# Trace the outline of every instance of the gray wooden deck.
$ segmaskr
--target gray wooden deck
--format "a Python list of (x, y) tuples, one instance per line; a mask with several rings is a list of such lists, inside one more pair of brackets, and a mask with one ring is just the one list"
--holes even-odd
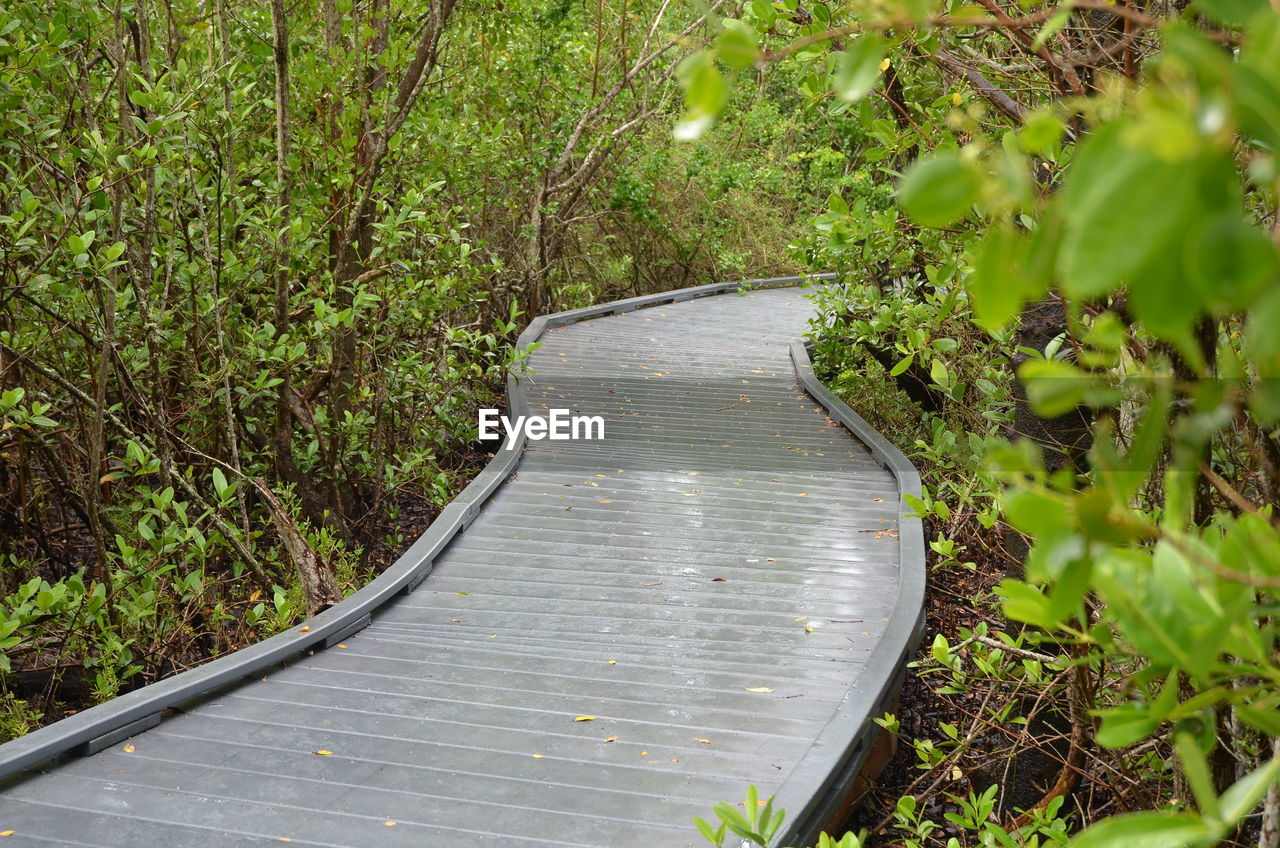
[(882, 645), (896, 610), (918, 610), (918, 599), (903, 605), (900, 554), (900, 483), (798, 381), (789, 345), (800, 337), (813, 308), (798, 288), (720, 295), (597, 318), (546, 331), (526, 385), (530, 405), (605, 416), (604, 441), (530, 441), (516, 470), (435, 561), (424, 583), (376, 609), (368, 627), (338, 643), (186, 707), (155, 727), (89, 757), (66, 757), (3, 784), (0, 831), (13, 830), (3, 845), (235, 846), (286, 843), (321, 846), (686, 846), (702, 842), (690, 822), (718, 800), (740, 801), (749, 783), (789, 804), (801, 838), (829, 814), (866, 745), (855, 737), (882, 703), (906, 647), (897, 622), (890, 647)]

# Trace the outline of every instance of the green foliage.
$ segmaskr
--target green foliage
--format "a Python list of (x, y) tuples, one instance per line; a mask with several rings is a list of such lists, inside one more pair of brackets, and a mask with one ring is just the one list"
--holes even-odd
[[(719, 824), (713, 827), (710, 823), (699, 817), (695, 817), (694, 822), (700, 834), (713, 846), (722, 846), (727, 835), (731, 834), (751, 845), (769, 848), (785, 819), (786, 811), (781, 809), (774, 810), (772, 796), (763, 802), (759, 800), (757, 788), (752, 784), (747, 790), (745, 801), (735, 806), (724, 801), (715, 805), (713, 811)], [(836, 840), (824, 833), (820, 835), (817, 848), (862, 848), (863, 844), (861, 837), (850, 832)]]
[[(1177, 782), (1191, 802), (1175, 808), (1148, 801), (1148, 811), (1102, 819), (1075, 839), (1081, 845), (1206, 845), (1229, 839), (1277, 780), (1272, 745), (1280, 694), (1274, 591), (1280, 586), (1280, 534), (1273, 514), (1280, 486), (1280, 344), (1280, 260), (1274, 223), (1280, 188), (1280, 15), (1263, 3), (1201, 3), (1174, 20), (1132, 19), (1145, 47), (1125, 64), (1107, 56), (1086, 60), (1088, 78), (1072, 78), (1053, 58), (1080, 40), (1081, 12), (1026, 3), (1008, 11), (1007, 35), (1034, 23), (1028, 48), (1044, 62), (1020, 62), (1014, 77), (1042, 94), (1011, 98), (981, 74), (1007, 61), (972, 47), (981, 37), (955, 5), (854, 4), (780, 22), (752, 9), (743, 14), (771, 58), (815, 70), (825, 62), (839, 69), (833, 78), (814, 73), (801, 85), (811, 107), (854, 116), (861, 134), (850, 152), (866, 186), (842, 185), (796, 249), (814, 267), (836, 267), (846, 283), (823, 297), (815, 332), (815, 364), (835, 388), (850, 394), (925, 465), (925, 493), (909, 505), (939, 532), (930, 546), (938, 567), (955, 566), (961, 549), (978, 558), (998, 556), (973, 523), (1031, 539), (1030, 551), (998, 589), (1003, 615), (1029, 627), (1021, 665), (976, 650), (994, 637), (974, 630), (956, 640), (939, 633), (917, 667), (942, 699), (1064, 685), (1091, 710), (1071, 717), (1079, 757), (1091, 742), (1110, 748), (1158, 787)], [(954, 795), (945, 825), (922, 819), (912, 796), (902, 798), (894, 818), (908, 845), (942, 844), (939, 828), (970, 830), (991, 816), (992, 788)], [(964, 731), (949, 723), (911, 745), (921, 768), (933, 774), (971, 755), (970, 737), (1020, 715), (1014, 698)], [(882, 94), (890, 109), (856, 99), (873, 77), (853, 59), (862, 42), (893, 37)], [(1054, 445), (1053, 431), (1069, 419), (1083, 421), (1081, 442)], [(1096, 686), (1044, 682), (1050, 666), (1069, 681), (1089, 672)], [(1024, 838), (989, 831), (981, 844), (1023, 844)], [(1061, 820), (1037, 839), (1066, 840)], [(974, 87), (946, 94), (952, 78)], [(894, 190), (897, 209), (882, 201), (885, 189)], [(1024, 390), (1029, 410), (1012, 403)]]

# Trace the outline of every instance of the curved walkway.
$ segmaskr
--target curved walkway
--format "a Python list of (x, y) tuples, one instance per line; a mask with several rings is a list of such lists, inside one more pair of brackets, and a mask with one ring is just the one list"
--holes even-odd
[[(14, 830), (6, 845), (201, 846), (465, 846), (685, 846), (702, 841), (691, 824), (717, 801), (737, 802), (751, 783), (789, 809), (786, 843), (809, 838), (836, 813), (866, 752), (871, 717), (884, 709), (916, 631), (923, 577), (918, 521), (902, 518), (900, 491), (916, 482), (902, 457), (814, 381), (799, 341), (813, 310), (802, 289), (771, 287), (637, 309), (651, 298), (551, 319), (531, 360), (532, 375), (512, 390), (513, 405), (604, 416), (604, 440), (529, 442), (520, 459), (500, 455), (478, 495), (471, 488), (442, 520), (467, 529), (418, 546), (363, 596), (372, 620), (319, 616), (314, 638), (337, 644), (265, 669), (225, 663), (221, 676), (199, 669), (221, 692), (195, 700), (176, 683), (147, 699), (134, 694), (0, 748), (0, 769), (26, 766), (73, 743), (96, 754), (47, 762), (7, 781), (0, 796), (0, 831)], [(265, 642), (296, 654), (299, 634)], [(181, 695), (190, 701), (147, 730)], [(553, 326), (615, 308), (622, 313)], [(252, 681), (228, 685), (249, 669)]]

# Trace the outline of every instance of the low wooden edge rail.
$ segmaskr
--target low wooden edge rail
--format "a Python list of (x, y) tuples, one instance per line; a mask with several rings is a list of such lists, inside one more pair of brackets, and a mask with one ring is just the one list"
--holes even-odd
[[(373, 612), (399, 594), (412, 590), (428, 575), (435, 560), (453, 538), (472, 522), (485, 502), (519, 464), (525, 439), (523, 432), (503, 445), (476, 478), (441, 512), (419, 539), (380, 576), (331, 608), (286, 631), (194, 668), (128, 693), (0, 745), (0, 780), (67, 753), (91, 754), (124, 738), (158, 724), (164, 711), (179, 708), (213, 692), (305, 653), (335, 644), (365, 626)], [(795, 285), (806, 281), (834, 279), (832, 273), (724, 282), (631, 298), (535, 318), (516, 341), (518, 350), (528, 350), (547, 329), (570, 325), (581, 320), (742, 289)], [(525, 415), (529, 409), (526, 394), (518, 374), (507, 374), (507, 403), (512, 415)]]
[[(842, 824), (838, 820), (872, 746), (878, 727), (872, 720), (887, 710), (902, 682), (906, 665), (919, 643), (924, 627), (925, 553), (922, 523), (899, 497), (899, 592), (884, 633), (835, 713), (775, 795), (775, 807), (788, 810), (788, 818), (772, 845), (777, 846), (807, 846), (815, 843), (820, 833)], [(900, 495), (922, 496), (919, 473), (905, 455), (816, 378), (805, 345), (793, 341), (790, 351), (797, 377), (804, 390), (868, 447), (871, 453), (896, 479)]]

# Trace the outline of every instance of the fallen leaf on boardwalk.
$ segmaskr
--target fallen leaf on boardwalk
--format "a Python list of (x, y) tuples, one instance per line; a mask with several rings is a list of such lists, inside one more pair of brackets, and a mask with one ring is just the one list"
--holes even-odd
[(752, 688), (746, 688), (745, 691), (756, 693), (771, 693), (775, 691), (774, 689), (766, 687), (756, 687)]
[(596, 721), (596, 716), (583, 715), (582, 716), (578, 716), (573, 719), (574, 722), (579, 722)]
[(317, 750), (312, 753), (324, 756), (328, 756), (333, 754), (333, 752), (329, 750)]
[(814, 632), (814, 628), (811, 626), (807, 626), (804, 628), (806, 633), (810, 633)]
[(0, 837), (9, 836), (14, 834), (16, 832), (13, 830), (6, 830), (1, 832), (0, 833)]
[(649, 756), (649, 752), (647, 751), (642, 751), (640, 754), (641, 757), (645, 757)]
[(462, 623), (463, 621), (464, 620), (458, 618), (455, 618), (451, 619), (451, 622), (456, 623)]
[(767, 560), (765, 561), (772, 562), (776, 562), (776, 559), (774, 558), (767, 558)]
[(536, 759), (543, 759), (545, 755), (537, 754), (533, 754), (532, 757)]
[(300, 633), (301, 632), (309, 632), (311, 628), (308, 626), (303, 626), (299, 628)]
[(347, 649), (348, 647), (346, 644), (340, 643), (335, 646), (340, 649)]
[(759, 558), (748, 558), (744, 561), (751, 563), (759, 562)]
[(698, 738), (694, 740), (699, 743), (704, 744), (711, 745), (711, 740), (704, 738)]
[(808, 493), (806, 492), (802, 493), (800, 493), (796, 496), (800, 497), (803, 497), (808, 496)]
[(611, 503), (614, 501), (607, 499), (601, 499), (596, 501), (599, 503), (603, 503), (604, 504)]
[(459, 591), (455, 594), (463, 596), (467, 596), (471, 593), (464, 591)]
[(130, 743), (123, 746), (122, 750), (126, 753), (133, 753), (136, 749), (134, 745)]
[(391, 827), (396, 826), (397, 822), (395, 821), (389, 820), (384, 822), (384, 826)]
[(716, 577), (718, 578), (713, 578), (712, 577), (711, 582), (727, 582), (725, 578), (721, 577)]
[(487, 637), (488, 638), (495, 639), (497, 638), (497, 634), (492, 634)]
[(598, 478), (607, 478), (607, 475), (603, 474), (596, 474), (595, 476)]
[(617, 740), (618, 736), (614, 735), (606, 738), (602, 741), (605, 743), (611, 743)]
[(798, 617), (792, 620), (799, 622), (807, 621), (809, 617)]
[(611, 659), (607, 661), (609, 662), (608, 663), (612, 665), (617, 664), (618, 661), (615, 659)]
[(692, 491), (694, 492), (680, 493), (684, 496), (696, 496), (700, 493), (697, 491)]
[(276, 837), (276, 841), (289, 843), (293, 841), (291, 838), (285, 837)]
[(882, 498), (874, 498), (873, 501), (876, 502), (882, 502), (885, 500)]

